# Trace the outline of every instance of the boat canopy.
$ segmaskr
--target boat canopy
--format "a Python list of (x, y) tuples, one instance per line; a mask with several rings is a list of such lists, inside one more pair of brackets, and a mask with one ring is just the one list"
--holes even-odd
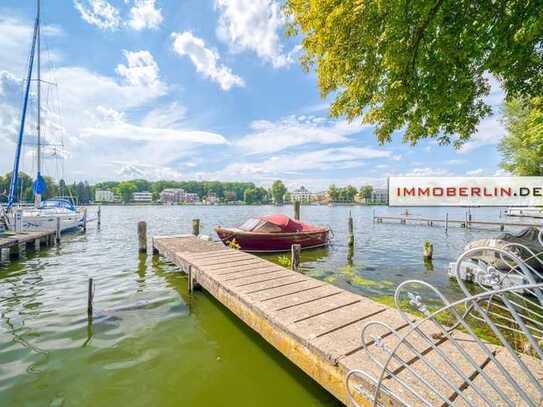
[(76, 211), (74, 204), (67, 199), (57, 198), (48, 200), (41, 202), (39, 207), (40, 209), (59, 208), (64, 208), (69, 210)]
[(263, 216), (249, 219), (241, 225), (238, 228), (244, 231), (258, 232), (263, 233), (284, 233), (307, 232), (314, 232), (323, 229), (313, 225), (303, 223), (290, 218), (286, 215), (276, 214), (278, 215)]

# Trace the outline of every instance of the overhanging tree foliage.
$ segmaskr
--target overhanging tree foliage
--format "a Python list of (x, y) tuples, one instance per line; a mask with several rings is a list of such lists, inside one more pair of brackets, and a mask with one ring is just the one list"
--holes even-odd
[(543, 97), (537, 97), (530, 100), (520, 100), (516, 99), (506, 102), (504, 109), (504, 116), (507, 133), (497, 148), (503, 153), (502, 167), (516, 175), (523, 176), (539, 176), (543, 175)]
[(309, 71), (315, 66), (322, 97), (333, 93), (336, 99), (331, 106), (331, 116), (344, 116), (351, 119), (361, 118), (363, 122), (376, 125), (378, 139), (382, 142), (390, 141), (394, 131), (405, 128), (404, 141), (414, 143), (425, 137), (437, 138), (441, 143), (453, 142), (458, 146), (473, 134), (479, 121), (490, 113), (491, 109), (482, 99), (489, 93), (488, 73), (499, 79), (508, 97), (541, 95), (543, 91), (543, 2), (536, 0), (338, 0), (287, 0), (286, 12), (294, 18), (288, 33), (302, 35), (304, 53), (301, 58), (302, 66)]

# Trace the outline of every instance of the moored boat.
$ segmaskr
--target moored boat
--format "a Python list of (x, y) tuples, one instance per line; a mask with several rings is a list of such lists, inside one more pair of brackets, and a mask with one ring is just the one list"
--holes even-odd
[[(48, 230), (56, 230), (57, 220), (60, 220), (60, 230), (65, 231), (75, 229), (83, 225), (85, 220), (83, 210), (76, 207), (71, 199), (61, 198), (54, 198), (41, 201), (47, 190), (46, 180), (42, 175), (42, 139), (41, 116), (42, 111), (40, 94), (42, 82), (41, 77), (41, 44), (40, 0), (37, 0), (37, 12), (34, 27), (30, 53), (24, 87), (23, 101), (13, 167), (11, 174), (8, 200), (6, 208), (0, 208), (0, 223), (9, 230), (15, 230), (18, 211), (21, 217), (21, 226), (23, 231)], [(34, 81), (36, 85), (37, 112), (36, 117), (36, 177), (32, 185), (34, 200), (34, 207), (29, 207), (20, 202), (18, 191), (21, 187), (19, 180), (19, 172), (21, 163), (22, 147), (25, 137), (25, 126), (31, 92), (31, 85)], [(34, 64), (35, 62), (36, 78), (33, 77)]]
[(217, 226), (215, 230), (221, 241), (226, 245), (234, 244), (239, 245), (240, 250), (248, 252), (282, 252), (291, 250), (292, 244), (300, 244), (302, 249), (307, 249), (321, 247), (329, 245), (330, 229), (326, 226), (318, 226), (305, 223), (292, 219), (285, 215), (271, 215), (258, 217), (249, 219), (240, 226), (229, 228)]

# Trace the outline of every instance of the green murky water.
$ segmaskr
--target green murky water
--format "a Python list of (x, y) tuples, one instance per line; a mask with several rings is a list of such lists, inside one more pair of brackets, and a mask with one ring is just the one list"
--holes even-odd
[[(265, 214), (277, 211), (288, 213), (291, 208), (250, 207), (104, 207), (101, 231), (92, 223), (86, 235), (76, 234), (66, 236), (60, 248), (43, 250), (38, 254), (30, 253), (20, 261), (3, 264), (0, 268), (0, 406), (149, 406), (337, 406), (338, 402), (208, 295), (202, 292), (189, 296), (186, 290), (187, 280), (175, 267), (156, 257), (137, 255), (135, 229), (137, 220), (147, 219), (150, 235), (189, 232), (191, 218), (202, 218), (204, 233), (210, 233), (214, 224), (236, 224), (253, 214)], [(303, 216), (307, 221), (332, 225), (337, 241), (329, 249), (304, 252), (302, 257), (304, 272), (350, 290), (372, 296), (390, 295), (399, 281), (409, 278), (421, 278), (429, 281), (453, 297), (458, 289), (444, 274), (445, 265), (456, 256), (467, 241), (496, 233), (456, 230), (444, 234), (442, 229), (393, 225), (371, 225), (371, 208), (303, 207)], [(350, 208), (356, 221), (357, 247), (351, 258), (345, 245), (346, 217)], [(90, 276), (96, 281), (95, 320), (92, 326), (87, 325), (86, 310), (87, 281)], [(434, 242), (435, 259), (431, 268), (424, 264), (419, 252), (423, 241), (429, 238)], [(494, 218), (497, 212), (481, 211), (480, 218)]]

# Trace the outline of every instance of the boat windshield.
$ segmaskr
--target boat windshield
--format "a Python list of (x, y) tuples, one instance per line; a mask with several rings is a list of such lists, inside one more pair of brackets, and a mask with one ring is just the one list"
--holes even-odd
[(239, 229), (246, 231), (251, 231), (257, 227), (262, 221), (258, 219), (252, 218), (247, 220), (243, 223), (243, 224), (239, 226)]
[(246, 231), (260, 232), (265, 233), (278, 233), (282, 231), (281, 227), (265, 220), (252, 218), (248, 220), (239, 227), (239, 229)]

